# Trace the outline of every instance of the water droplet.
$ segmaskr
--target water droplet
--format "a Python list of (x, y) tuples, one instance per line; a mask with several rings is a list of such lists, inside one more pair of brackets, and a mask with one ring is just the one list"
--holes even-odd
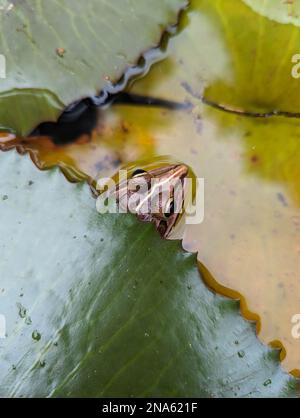
[(245, 356), (245, 352), (242, 350), (238, 352), (239, 359), (240, 358), (244, 358)]
[(25, 317), (26, 319), (26, 315), (27, 311), (26, 309), (22, 304), (18, 303), (17, 303), (17, 306), (19, 310), (19, 312), (18, 312), (20, 317), (24, 319)]
[(35, 341), (39, 341), (41, 339), (41, 335), (36, 329), (34, 332), (33, 330), (32, 337)]
[(40, 360), (39, 363), (40, 367), (43, 367), (41, 368), (45, 367), (46, 363), (44, 360)]
[(222, 379), (221, 381), (224, 386), (228, 385), (229, 382), (228, 379)]
[(271, 379), (268, 379), (262, 384), (266, 387), (272, 384), (272, 383)]

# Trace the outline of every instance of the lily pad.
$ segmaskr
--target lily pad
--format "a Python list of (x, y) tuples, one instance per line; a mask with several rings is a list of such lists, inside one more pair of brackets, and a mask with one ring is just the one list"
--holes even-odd
[[(300, 39), (299, 16), (292, 14), (292, 10), (299, 9), (299, 1), (291, 5), (281, 1), (231, 0), (217, 0), (213, 2), (206, 0), (196, 0), (196, 6), (206, 22), (213, 26), (220, 41), (219, 45), (223, 51), (228, 51), (228, 61), (223, 73), (219, 73), (214, 84), (208, 86), (204, 93), (206, 98), (220, 104), (246, 112), (284, 112), (299, 113), (300, 106), (299, 97), (300, 86), (299, 79), (293, 76), (293, 69), (297, 73), (295, 66), (299, 61), (299, 43)], [(216, 58), (215, 69), (219, 68), (222, 61), (223, 53)], [(216, 48), (211, 48), (210, 56), (216, 56)]]
[[(186, 82), (199, 97), (204, 94), (208, 99), (236, 108), (268, 111), (278, 109), (299, 111), (300, 81), (291, 77), (292, 55), (299, 52), (300, 30), (295, 24), (281, 24), (269, 16), (265, 16), (241, 0), (192, 0), (192, 6), (181, 20), (179, 33), (170, 40), (167, 51), (167, 59), (155, 65), (147, 76), (135, 83), (133, 93), (178, 101), (191, 100), (196, 107), (190, 113), (144, 108), (112, 107), (100, 113), (98, 130), (93, 131), (92, 140), (57, 148), (48, 140), (12, 141), (19, 149), (31, 151), (40, 165), (58, 164), (79, 169), (92, 176), (110, 176), (122, 164), (137, 159), (169, 154), (191, 166), (198, 177), (205, 177), (205, 218), (203, 224), (188, 226), (183, 241), (185, 249), (198, 251), (198, 258), (214, 276), (217, 291), (232, 293), (228, 288), (245, 296), (248, 308), (260, 317), (259, 338), (266, 343), (279, 340), (285, 348), (282, 352), (283, 368), (300, 376), (299, 339), (294, 338), (293, 330), (295, 325), (292, 321), (299, 311), (300, 238), (300, 121), (296, 118), (247, 118), (205, 106), (186, 90)], [(278, 5), (283, 2), (265, 2), (265, 6)], [(287, 16), (287, 3), (281, 16)], [(254, 57), (262, 57), (254, 66)], [(259, 21), (260, 35), (256, 29)], [(242, 312), (248, 317), (248, 309)]]
[(255, 11), (260, 14), (272, 20), (285, 24), (289, 24), (291, 23), (297, 26), (300, 26), (300, 5), (299, 1), (295, 0), (289, 1), (283, 1), (263, 0), (265, 1), (257, 0), (242, 0)]
[(185, 396), (245, 396), (298, 396), (299, 381), (281, 370), (279, 359), (279, 352), (261, 344), (256, 337), (255, 324), (245, 321), (240, 315), (238, 302), (216, 295), (205, 286), (197, 266), (196, 255), (184, 252), (179, 241), (162, 241), (151, 224), (140, 223), (131, 215), (98, 214), (89, 188), (85, 183), (73, 185), (67, 182), (58, 170), (39, 172), (27, 157), (20, 157), (16, 152), (0, 153), (0, 246), (1, 250), (0, 269), (1, 284), (0, 301), (0, 314), (6, 318), (6, 338), (0, 340), (0, 396), (17, 397), (46, 396), (50, 397)]
[(9, 1), (0, 0), (0, 49), (2, 70), (1, 75), (6, 72), (6, 78), (0, 78), (0, 126), (26, 136), (41, 121), (55, 121), (66, 106), (80, 99), (98, 94), (102, 91), (111, 91), (115, 85), (129, 68), (137, 65), (139, 58), (148, 50), (157, 46), (164, 31), (176, 24), (179, 11), (188, 4), (186, 0), (92, 0), (85, 2), (78, 0), (41, 1), (35, 0)]
[[(120, 117), (128, 124), (136, 120), (136, 132), (144, 127), (146, 134), (155, 138), (153, 149), (159, 154), (169, 153), (175, 158), (180, 158), (192, 167), (197, 176), (205, 178), (205, 219), (201, 225), (188, 226), (184, 239), (184, 247), (197, 252), (199, 259), (212, 273), (219, 285), (214, 287), (219, 291), (233, 289), (245, 297), (250, 310), (260, 316), (259, 337), (265, 342), (280, 341), (285, 349), (282, 359), (284, 368), (300, 376), (299, 338), (295, 338), (293, 318), (299, 312), (300, 234), (300, 118), (275, 117), (266, 118), (248, 117), (228, 113), (203, 104), (197, 96), (204, 96), (209, 100), (232, 108), (248, 111), (273, 111), (277, 109), (299, 112), (300, 81), (292, 77), (292, 56), (299, 52), (300, 28), (294, 24), (283, 24), (259, 13), (240, 0), (194, 0), (186, 18), (182, 20), (182, 30), (169, 44), (168, 59), (157, 64), (148, 75), (134, 85), (133, 92), (179, 101), (191, 100), (195, 106), (190, 115), (178, 114), (161, 116), (158, 112), (148, 120), (146, 111), (119, 109)], [(261, 6), (284, 4), (280, 1), (263, 1)], [(284, 5), (281, 16), (286, 16), (288, 4)], [(197, 42), (198, 39), (208, 39), (206, 43)], [(185, 87), (188, 83), (193, 94)], [(263, 10), (270, 12), (270, 7)]]
[[(218, 292), (233, 289), (246, 297), (248, 308), (260, 317), (259, 338), (265, 342), (280, 341), (285, 348), (282, 352), (283, 368), (300, 376), (299, 341), (292, 332), (294, 328), (293, 318), (299, 311), (300, 229), (300, 123), (298, 118), (247, 118), (205, 106), (185, 89), (187, 82), (195, 93), (232, 107), (253, 110), (253, 105), (263, 97), (266, 102), (265, 110), (283, 109), (298, 110), (300, 81), (291, 77), (291, 55), (299, 50), (299, 28), (291, 24), (279, 24), (257, 13), (242, 1), (234, 0), (210, 1), (196, 0), (181, 21), (181, 31), (169, 41), (167, 59), (155, 65), (147, 76), (135, 83), (133, 93), (178, 101), (191, 100), (196, 107), (189, 113), (145, 108), (112, 107), (100, 112), (98, 128), (94, 131), (90, 142), (81, 140), (76, 144), (55, 148), (50, 140), (3, 141), (30, 151), (41, 166), (58, 164), (79, 169), (92, 176), (110, 176), (122, 164), (137, 159), (169, 154), (191, 166), (198, 177), (205, 177), (205, 218), (203, 224), (188, 226), (183, 242), (185, 248), (198, 252), (198, 258), (213, 274)], [(252, 55), (261, 48), (261, 57), (268, 57), (253, 69)], [(259, 19), (261, 27), (261, 43), (255, 27)], [(255, 84), (249, 89), (249, 80)], [(242, 312), (248, 317), (248, 309)], [(199, 39), (210, 40), (201, 43)], [(274, 49), (280, 43), (280, 48)]]

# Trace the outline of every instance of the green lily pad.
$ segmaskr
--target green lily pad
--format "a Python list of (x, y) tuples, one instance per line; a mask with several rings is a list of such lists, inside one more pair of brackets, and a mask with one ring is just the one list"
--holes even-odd
[(245, 321), (239, 314), (239, 303), (214, 294), (205, 286), (198, 269), (195, 254), (183, 252), (180, 241), (162, 241), (151, 224), (139, 223), (133, 215), (98, 214), (89, 187), (85, 184), (69, 184), (57, 170), (40, 173), (28, 158), (11, 152), (0, 154), (0, 246), (1, 250), (0, 267), (1, 286), (0, 297), (0, 316), (6, 318), (6, 339), (0, 339), (0, 396), (15, 397), (47, 396), (51, 397), (184, 396), (210, 397), (221, 396), (298, 396), (299, 381), (281, 370), (279, 359), (279, 352), (261, 344), (255, 336), (255, 324)]
[(56, 120), (66, 106), (77, 100), (94, 95), (104, 90), (110, 91), (128, 69), (136, 65), (141, 55), (147, 50), (157, 46), (164, 31), (177, 22), (178, 12), (187, 5), (187, 0), (92, 0), (85, 2), (78, 0), (41, 1), (35, 0), (12, 1), (0, 0), (0, 50), (2, 67), (1, 76), (6, 72), (6, 78), (0, 78), (0, 126), (15, 131), (19, 134), (26, 135), (40, 122)]

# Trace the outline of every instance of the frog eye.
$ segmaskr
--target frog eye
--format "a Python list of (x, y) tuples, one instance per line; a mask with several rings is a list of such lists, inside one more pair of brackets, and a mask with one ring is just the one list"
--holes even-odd
[(173, 214), (174, 214), (175, 207), (174, 200), (175, 199), (170, 199), (167, 203), (165, 207), (164, 215), (167, 219), (168, 218)]
[(138, 169), (134, 171), (132, 175), (132, 178), (138, 177), (146, 173), (146, 171), (142, 169)]

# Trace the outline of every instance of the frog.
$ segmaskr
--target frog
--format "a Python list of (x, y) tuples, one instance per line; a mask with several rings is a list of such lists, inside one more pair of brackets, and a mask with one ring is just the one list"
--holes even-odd
[(186, 187), (185, 180), (189, 177), (190, 171), (189, 167), (183, 163), (170, 160), (166, 158), (155, 159), (151, 162), (136, 162), (126, 168), (127, 177), (120, 180), (117, 175), (113, 177), (116, 187), (107, 195), (114, 198), (118, 207), (121, 212), (129, 212), (134, 213), (141, 222), (153, 223), (161, 238), (167, 239), (183, 215), (186, 195)]

